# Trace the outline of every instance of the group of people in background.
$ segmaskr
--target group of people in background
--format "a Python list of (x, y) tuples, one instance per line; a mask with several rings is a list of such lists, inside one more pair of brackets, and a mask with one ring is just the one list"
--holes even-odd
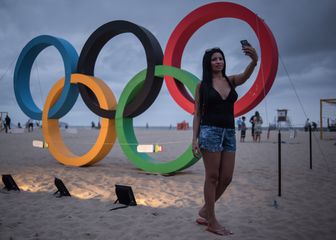
[(310, 126), (311, 128), (312, 131), (316, 131), (317, 127), (317, 123), (312, 121), (311, 123), (309, 120), (309, 118), (307, 118), (307, 119), (304, 126), (304, 130), (306, 133), (309, 129)]
[[(251, 132), (252, 138), (254, 142), (259, 142), (260, 144), (261, 137), (263, 120), (258, 111), (256, 111), (254, 115), (250, 118), (249, 122), (251, 123)], [(244, 142), (245, 141), (246, 133), (246, 129), (247, 129), (245, 121), (247, 117), (243, 116), (237, 120), (238, 130), (241, 131), (240, 140), (240, 142)]]
[[(11, 121), (12, 123), (10, 116), (9, 118), (9, 114), (7, 112), (6, 116), (2, 122), (1, 116), (0, 119), (0, 128), (2, 131), (2, 125), (5, 132), (6, 133), (11, 133), (12, 126)], [(34, 128), (34, 121), (32, 119), (28, 119), (28, 121), (26, 123), (25, 128), (29, 129), (28, 130), (28, 132), (32, 132)], [(22, 128), (21, 124), (19, 121), (17, 124), (17, 128)], [(40, 125), (38, 121), (35, 121), (36, 127), (39, 127)], [(15, 129), (15, 125), (14, 123), (14, 127)]]

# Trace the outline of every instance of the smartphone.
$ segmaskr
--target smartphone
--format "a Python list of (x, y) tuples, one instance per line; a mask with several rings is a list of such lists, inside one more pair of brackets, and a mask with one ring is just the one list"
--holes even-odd
[(242, 47), (249, 46), (251, 46), (249, 42), (246, 40), (242, 40), (240, 41), (242, 46)]

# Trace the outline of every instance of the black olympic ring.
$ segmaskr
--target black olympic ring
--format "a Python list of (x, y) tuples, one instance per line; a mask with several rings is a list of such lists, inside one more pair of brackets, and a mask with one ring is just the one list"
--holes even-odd
[[(128, 21), (120, 20), (109, 22), (101, 26), (95, 31), (91, 35), (86, 42), (80, 54), (78, 64), (78, 72), (90, 76), (94, 76), (94, 67), (99, 53), (106, 43), (114, 37), (123, 33), (132, 33), (138, 38), (144, 47), (147, 61), (147, 70), (146, 79), (140, 91), (125, 108), (124, 117), (128, 117), (132, 118), (137, 116), (146, 111), (150, 107), (157, 97), (163, 84), (163, 78), (154, 75), (156, 65), (162, 65), (163, 59), (163, 51), (158, 41), (152, 33), (145, 28)], [(115, 114), (115, 110), (107, 110), (100, 108), (97, 99), (91, 90), (83, 84), (78, 84), (80, 93), (85, 103), (91, 111), (101, 117), (110, 118), (114, 118)]]

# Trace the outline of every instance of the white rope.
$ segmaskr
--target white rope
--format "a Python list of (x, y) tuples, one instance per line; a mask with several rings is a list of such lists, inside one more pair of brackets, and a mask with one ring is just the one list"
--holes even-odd
[[(260, 68), (263, 84), (264, 101), (266, 117), (266, 122), (269, 122), (268, 117), (268, 111), (266, 95), (265, 86), (264, 72), (262, 67), (260, 65), (259, 69)], [(258, 16), (256, 15), (257, 32), (257, 36), (259, 40), (260, 39), (259, 36), (260, 38), (260, 34), (259, 23)]]
[(14, 58), (10, 65), (8, 67), (5, 72), (0, 78), (0, 82), (1, 82), (9, 70), (10, 68), (11, 70), (11, 68), (14, 63), (16, 59), (17, 58)]
[(307, 114), (305, 110), (301, 100), (292, 81), (290, 76), (285, 65), (281, 56), (279, 52), (279, 55), (280, 61), (282, 65), (287, 76), (292, 88), (293, 88), (295, 94), (299, 102), (301, 108), (306, 118), (308, 118)]
[[(8, 67), (5, 72), (0, 78), (0, 82), (4, 79), (7, 74), (12, 67), (16, 59), (17, 58), (14, 58), (11, 63)], [(15, 99), (12, 93), (12, 88), (11, 90), (10, 85), (7, 86), (9, 86), (8, 93), (8, 99), (9, 99), (15, 103), (16, 103)]]
[(41, 83), (39, 75), (38, 65), (36, 63), (36, 67), (35, 68), (37, 73), (37, 77), (39, 85), (40, 91), (41, 102), (41, 106), (45, 105), (44, 104), (43, 100), (44, 98), (43, 92), (42, 90)]
[[(151, 143), (120, 143), (117, 145), (124, 146), (129, 146), (146, 145), (156, 145), (154, 144), (163, 145), (177, 144), (184, 143), (191, 143), (191, 141), (181, 141), (165, 142), (155, 142), (155, 141)], [(96, 143), (94, 142), (84, 142), (80, 143), (73, 143), (73, 145), (93, 145)], [(109, 143), (104, 143), (105, 145), (108, 144), (112, 144), (111, 142)]]

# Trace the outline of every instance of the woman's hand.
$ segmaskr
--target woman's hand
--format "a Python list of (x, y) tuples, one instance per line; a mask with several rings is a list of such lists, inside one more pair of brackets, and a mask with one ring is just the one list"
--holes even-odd
[(201, 153), (198, 142), (195, 140), (193, 140), (192, 143), (192, 152), (195, 157), (200, 157), (201, 155)]
[(250, 57), (252, 61), (250, 62), (243, 73), (230, 76), (229, 79), (236, 87), (245, 83), (249, 77), (250, 77), (254, 70), (257, 64), (258, 60), (258, 55), (255, 49), (251, 46), (244, 45), (242, 48), (242, 50), (245, 54), (246, 55)]
[(252, 62), (256, 65), (258, 61), (258, 55), (255, 49), (251, 46), (244, 46), (242, 49), (245, 54), (245, 55), (249, 56), (252, 60)]

